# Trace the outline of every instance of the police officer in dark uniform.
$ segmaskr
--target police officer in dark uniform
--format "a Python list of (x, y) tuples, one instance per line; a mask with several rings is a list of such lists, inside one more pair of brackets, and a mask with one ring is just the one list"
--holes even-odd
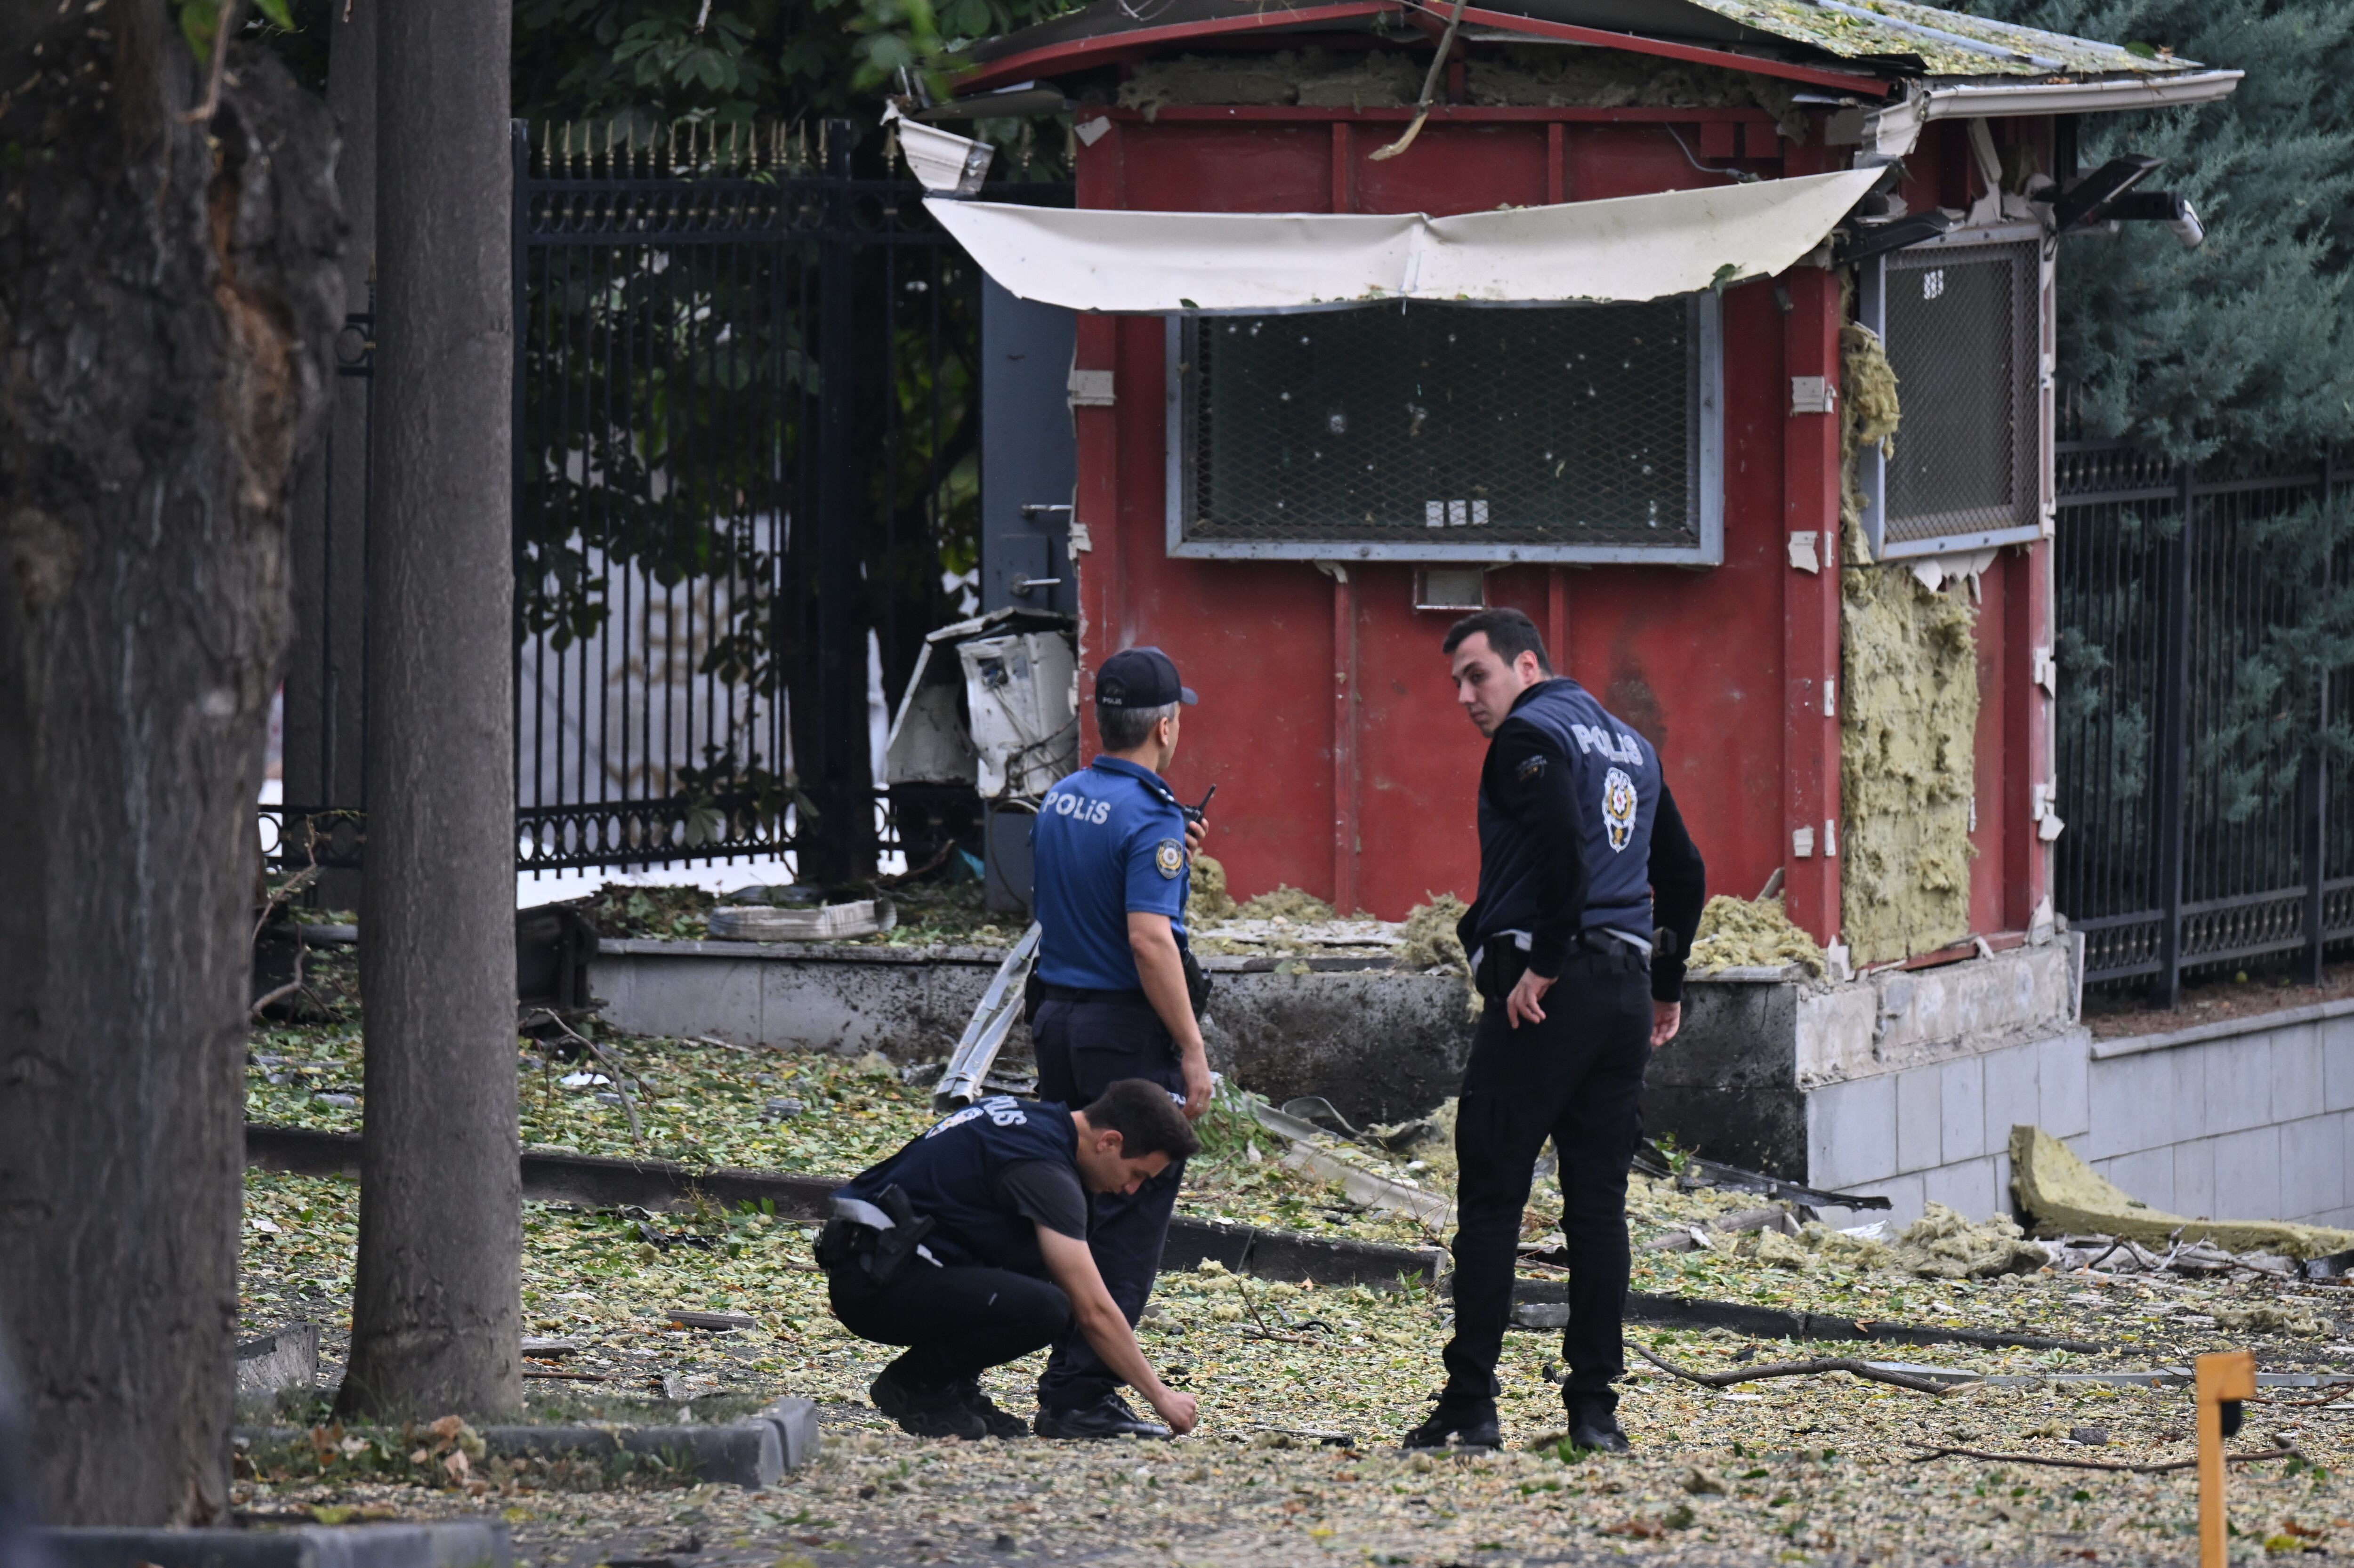
[(1130, 1321), (1106, 1289), (1087, 1244), (1087, 1194), (1130, 1194), (1199, 1148), (1190, 1126), (1159, 1085), (1125, 1079), (1079, 1110), (998, 1096), (956, 1111), (838, 1191), (817, 1249), (835, 1315), (849, 1330), (873, 1341), (907, 1347), (869, 1387), (875, 1408), (917, 1436), (1026, 1436), (1029, 1428), (981, 1392), (980, 1372), (1077, 1334), (1114, 1374), (1139, 1389), (1172, 1428), (1190, 1431), (1197, 1415), (1193, 1396), (1163, 1386), (1136, 1343)]
[[(1043, 1100), (1084, 1105), (1115, 1080), (1137, 1078), (1161, 1085), (1191, 1119), (1208, 1109), (1211, 1084), (1194, 998), (1199, 974), (1185, 948), (1183, 918), (1193, 851), (1201, 834), (1161, 775), (1178, 747), (1182, 707), (1196, 701), (1165, 652), (1147, 646), (1112, 654), (1097, 672), (1096, 716), (1104, 751), (1090, 766), (1058, 781), (1044, 796), (1033, 832), (1036, 916), (1042, 934), (1032, 981), (1030, 1020)], [(1181, 1160), (1134, 1192), (1100, 1194), (1094, 1200), (1089, 1245), (1105, 1284), (1132, 1328), (1157, 1277), (1182, 1175)], [(1039, 1383), (1036, 1431), (1047, 1437), (1168, 1436), (1168, 1427), (1140, 1417), (1118, 1393), (1124, 1378), (1088, 1338), (1073, 1331), (1058, 1341)]]
[(1640, 1133), (1640, 1097), (1649, 1054), (1677, 1033), (1684, 963), (1704, 902), (1704, 867), (1674, 805), (1653, 747), (1574, 681), (1554, 675), (1534, 624), (1518, 610), (1488, 609), (1457, 621), (1444, 641), (1459, 703), (1490, 743), (1477, 800), (1481, 863), (1478, 898), (1458, 927), (1485, 1003), (1460, 1093), (1456, 1136), (1458, 1168), (1454, 1335), (1443, 1354), (1447, 1376), (1434, 1414), (1406, 1436), (1408, 1447), (1498, 1445), (1495, 1366), (1510, 1315), (1521, 1228), (1537, 1157), (1548, 1137), (1557, 1151), (1570, 1274), (1564, 1393), (1571, 1441), (1586, 1449), (1625, 1450), (1611, 1383), (1623, 1372), (1621, 1325), (1630, 1266), (1624, 1212), (1627, 1173)]

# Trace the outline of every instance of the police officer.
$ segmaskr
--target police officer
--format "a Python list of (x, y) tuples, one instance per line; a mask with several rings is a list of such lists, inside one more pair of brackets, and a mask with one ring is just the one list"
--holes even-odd
[[(1032, 982), (1030, 1023), (1039, 1067), (1041, 1099), (1083, 1105), (1117, 1079), (1138, 1078), (1161, 1085), (1192, 1119), (1208, 1109), (1211, 1082), (1193, 993), (1182, 916), (1190, 883), (1190, 856), (1200, 836), (1161, 775), (1178, 747), (1182, 707), (1197, 700), (1161, 650), (1143, 646), (1109, 656), (1096, 674), (1096, 716), (1104, 753), (1046, 792), (1033, 831), (1036, 918), (1043, 931)], [(1103, 1281), (1131, 1327), (1139, 1319), (1157, 1274), (1182, 1172), (1180, 1160), (1135, 1191), (1102, 1194), (1095, 1199), (1088, 1241)], [(1037, 1433), (1045, 1437), (1169, 1436), (1168, 1427), (1141, 1418), (1118, 1393), (1125, 1374), (1102, 1356), (1094, 1339), (1072, 1332), (1058, 1340), (1038, 1385)]]
[(1190, 1431), (1197, 1415), (1193, 1396), (1164, 1387), (1136, 1344), (1129, 1320), (1107, 1291), (1087, 1245), (1087, 1194), (1130, 1194), (1199, 1148), (1190, 1126), (1159, 1085), (1125, 1079), (1079, 1110), (997, 1096), (956, 1111), (838, 1191), (818, 1248), (835, 1316), (850, 1331), (873, 1341), (907, 1347), (869, 1386), (875, 1408), (917, 1436), (1022, 1437), (1029, 1429), (981, 1392), (979, 1373), (1077, 1333), (1113, 1373), (1140, 1390), (1171, 1427)]
[(1483, 609), (1457, 621), (1444, 641), (1459, 704), (1490, 743), (1477, 796), (1481, 862), (1478, 897), (1458, 927), (1485, 1003), (1460, 1093), (1456, 1135), (1458, 1168), (1454, 1335), (1443, 1354), (1447, 1375), (1434, 1414), (1407, 1436), (1407, 1447), (1498, 1445), (1495, 1368), (1510, 1314), (1520, 1234), (1536, 1159), (1549, 1136), (1556, 1148), (1570, 1273), (1564, 1393), (1570, 1441), (1586, 1449), (1625, 1450), (1611, 1383), (1623, 1372), (1621, 1326), (1630, 1264), (1624, 1209), (1627, 1173), (1640, 1133), (1639, 1102), (1648, 1054), (1677, 1033), (1684, 962), (1704, 901), (1703, 864), (1668, 791), (1655, 748), (1573, 680), (1554, 675), (1534, 624), (1516, 609)]

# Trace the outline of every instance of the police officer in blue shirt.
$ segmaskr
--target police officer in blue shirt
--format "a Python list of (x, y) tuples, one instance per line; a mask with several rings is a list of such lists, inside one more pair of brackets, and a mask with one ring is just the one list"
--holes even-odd
[(1585, 1449), (1625, 1450), (1611, 1383), (1623, 1372), (1622, 1322), (1630, 1264), (1624, 1210), (1627, 1173), (1640, 1134), (1640, 1097), (1649, 1054), (1678, 1032), (1684, 961), (1704, 903), (1704, 868), (1667, 788), (1655, 748), (1573, 680), (1554, 675), (1534, 624), (1517, 609), (1479, 610), (1454, 624), (1444, 641), (1459, 705), (1490, 743), (1477, 798), (1481, 861), (1478, 896), (1458, 928), (1485, 1003), (1459, 1097), (1456, 1137), (1458, 1167), (1454, 1336), (1443, 1353), (1447, 1377), (1434, 1414), (1406, 1436), (1408, 1447), (1498, 1446), (1495, 1368), (1510, 1315), (1519, 1240), (1537, 1157), (1548, 1137), (1556, 1148), (1570, 1278), (1563, 1392), (1571, 1442)]
[[(1183, 922), (1192, 854), (1200, 835), (1161, 775), (1178, 747), (1182, 707), (1197, 701), (1165, 652), (1147, 646), (1114, 653), (1097, 672), (1095, 713), (1105, 753), (1045, 793), (1033, 832), (1035, 874), (1034, 913), (1043, 932), (1032, 983), (1030, 1020), (1043, 1100), (1081, 1107), (1119, 1079), (1142, 1079), (1161, 1085), (1193, 1119), (1209, 1108), (1211, 1082), (1193, 991)], [(1139, 1319), (1159, 1268), (1182, 1175), (1181, 1160), (1133, 1192), (1100, 1194), (1094, 1200), (1088, 1242), (1105, 1285), (1131, 1326)], [(1118, 1393), (1124, 1379), (1076, 1331), (1059, 1340), (1039, 1383), (1035, 1432), (1045, 1437), (1169, 1436), (1168, 1427), (1140, 1417)]]

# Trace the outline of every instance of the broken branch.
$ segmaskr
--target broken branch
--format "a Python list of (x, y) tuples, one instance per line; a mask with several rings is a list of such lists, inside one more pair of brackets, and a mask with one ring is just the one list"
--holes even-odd
[(221, 0), (216, 17), (206, 98), (198, 106), (175, 116), (180, 124), (194, 124), (210, 122), (218, 110), (225, 71), (226, 51), (237, 8), (237, 0)]
[(294, 959), (295, 978), (287, 983), (266, 993), (252, 1003), (249, 1010), (249, 1018), (255, 1022), (261, 1022), (268, 1008), (304, 990), (304, 982), (301, 974), (301, 956), (299, 947)]
[(576, 1030), (554, 1010), (540, 1007), (525, 1016), (522, 1026), (528, 1027), (536, 1017), (543, 1017), (567, 1036), (584, 1047), (612, 1071), (612, 1086), (620, 1099), (628, 1119), (633, 1144), (642, 1142), (642, 1130), (638, 1110), (625, 1081), (626, 1070), (620, 1059), (597, 1042)]
[[(1949, 1457), (1964, 1457), (1985, 1461), (2088, 1470), (2150, 1474), (2195, 1468), (2199, 1462), (2196, 1457), (2175, 1461), (2141, 1464), (2045, 1457), (2029, 1455), (1989, 1452), (1966, 1447), (1914, 1444), (1925, 1451), (1913, 1457), (1911, 1462), (1921, 1463)], [(2227, 1453), (2222, 1457), (2227, 1463), (2249, 1463), (2297, 1457), (2298, 1451), (2291, 1446), (2256, 1452)]]
[(2286, 1399), (2261, 1397), (2243, 1402), (2249, 1404), (2266, 1405), (2280, 1408), (2303, 1408), (2322, 1406), (2354, 1399), (2354, 1385), (2338, 1385), (2331, 1391), (2312, 1398)]
[(1457, 37), (1467, 0), (1455, 0), (1449, 19), (1427, 73), (1417, 104), (1417, 111), (1403, 134), (1395, 142), (1369, 154), (1369, 161), (1386, 161), (1407, 151), (1416, 139), (1435, 101), (1437, 90)]
[(1800, 1361), (1767, 1363), (1724, 1372), (1702, 1372), (1676, 1365), (1638, 1345), (1631, 1347), (1646, 1360), (1674, 1375), (1700, 1384), (1720, 1388), (1748, 1381), (1844, 1372), (1857, 1377), (1917, 1392), (1941, 1395), (1954, 1385), (1876, 1367), (1863, 1361), (1844, 1358), (1824, 1358)]

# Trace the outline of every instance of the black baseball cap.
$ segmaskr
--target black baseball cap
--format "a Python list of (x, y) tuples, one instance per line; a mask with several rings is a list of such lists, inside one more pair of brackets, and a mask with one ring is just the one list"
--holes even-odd
[(1106, 659), (1097, 673), (1096, 700), (1099, 705), (1118, 708), (1158, 708), (1172, 703), (1197, 704), (1197, 694), (1182, 685), (1173, 662), (1157, 647), (1145, 646), (1121, 651)]

